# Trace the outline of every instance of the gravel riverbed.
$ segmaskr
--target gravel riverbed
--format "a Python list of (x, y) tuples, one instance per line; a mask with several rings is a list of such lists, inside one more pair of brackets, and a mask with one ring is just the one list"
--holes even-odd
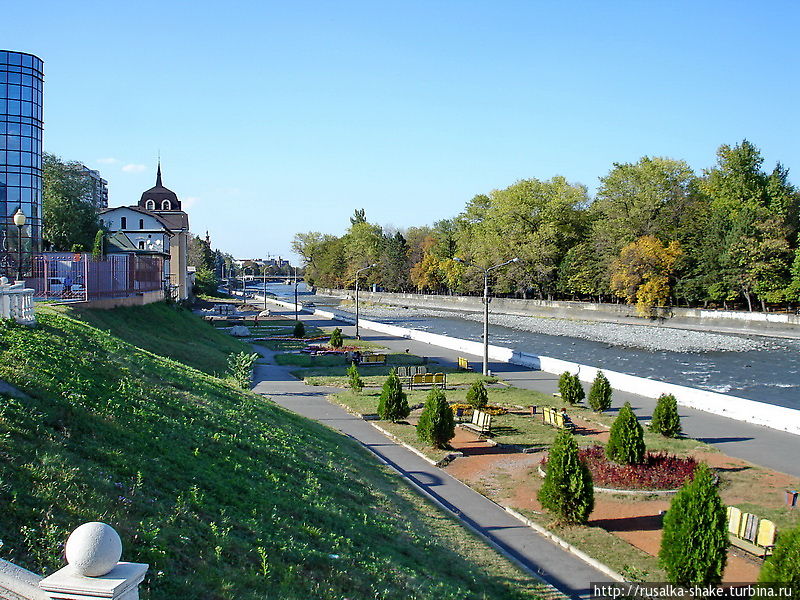
[[(638, 325), (497, 314), (490, 314), (490, 323), (514, 329), (547, 335), (578, 338), (622, 347), (637, 348), (654, 351), (691, 352), (695, 353), (710, 352), (744, 352), (770, 347), (770, 342), (761, 338), (757, 339), (742, 336), (686, 330), (647, 325)], [(360, 313), (365, 318), (395, 321), (427, 317), (438, 317), (452, 319), (464, 319), (483, 322), (482, 313), (470, 313), (411, 307), (406, 308), (382, 305), (371, 305), (361, 304)], [(345, 304), (337, 307), (342, 312), (355, 313), (354, 306)]]

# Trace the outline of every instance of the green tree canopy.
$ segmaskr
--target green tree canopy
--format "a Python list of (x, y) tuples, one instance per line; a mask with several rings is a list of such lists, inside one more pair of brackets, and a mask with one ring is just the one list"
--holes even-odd
[(93, 248), (96, 233), (101, 227), (97, 209), (89, 198), (91, 183), (83, 173), (81, 163), (73, 161), (66, 162), (54, 155), (45, 152), (43, 156), (43, 215), (42, 236), (45, 241), (52, 245), (54, 249), (67, 251), (75, 245), (79, 245), (85, 248)]

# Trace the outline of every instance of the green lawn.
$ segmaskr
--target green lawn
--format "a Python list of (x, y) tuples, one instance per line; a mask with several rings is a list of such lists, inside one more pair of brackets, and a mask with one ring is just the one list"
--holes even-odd
[(31, 395), (30, 401), (0, 397), (0, 556), (37, 572), (49, 573), (63, 565), (58, 551), (69, 532), (82, 522), (100, 519), (113, 525), (122, 535), (125, 559), (151, 564), (142, 592), (143, 600), (177, 598), (191, 588), (194, 597), (212, 599), (281, 599), (403, 598), (430, 599), (535, 598), (540, 594), (532, 580), (417, 496), (359, 445), (321, 425), (309, 421), (195, 368), (216, 372), (224, 370), (225, 348), (237, 352), (242, 344), (189, 314), (159, 304), (135, 310), (79, 311), (69, 308), (37, 309), (38, 327), (29, 329), (7, 321), (0, 323), (0, 377)]

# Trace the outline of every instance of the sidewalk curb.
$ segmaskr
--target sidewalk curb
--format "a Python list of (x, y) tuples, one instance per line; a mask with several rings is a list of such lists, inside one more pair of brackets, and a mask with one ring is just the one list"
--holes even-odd
[[(458, 513), (431, 495), (414, 481), (407, 477), (393, 465), (387, 461), (371, 448), (353, 436), (347, 435), (352, 439), (370, 452), (379, 462), (392, 470), (422, 498), (430, 502), (444, 513), (452, 516), (460, 526), (465, 528), (524, 572), (529, 574), (543, 585), (548, 587), (556, 593), (565, 598), (569, 598), (569, 596), (544, 579), (542, 576), (488, 536), (463, 519)], [(378, 430), (394, 439), (389, 433), (379, 427), (375, 426)], [(435, 465), (428, 457), (421, 456), (427, 461)], [(403, 445), (419, 454), (416, 450), (407, 445)]]
[(602, 572), (617, 581), (622, 582), (628, 581), (624, 577), (603, 563), (598, 561), (543, 527), (527, 518), (510, 507), (498, 503), (505, 511), (541, 535), (549, 539), (576, 556), (594, 568)]
[(463, 457), (463, 453), (457, 451), (449, 454), (437, 462), (430, 458), (420, 451), (412, 446), (404, 442), (388, 431), (380, 426), (375, 424), (374, 422), (368, 421), (370, 425), (392, 440), (406, 449), (412, 452), (427, 462), (436, 467), (440, 468), (451, 462), (456, 458)]

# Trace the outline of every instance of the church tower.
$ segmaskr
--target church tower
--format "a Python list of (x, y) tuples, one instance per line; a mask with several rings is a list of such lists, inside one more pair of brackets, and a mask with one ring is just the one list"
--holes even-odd
[(174, 297), (178, 300), (188, 299), (190, 294), (187, 260), (188, 256), (189, 226), (188, 215), (182, 209), (177, 194), (163, 185), (160, 161), (159, 159), (155, 186), (145, 191), (139, 200), (138, 207), (156, 215), (162, 220), (174, 235), (170, 241), (170, 284), (173, 289)]

